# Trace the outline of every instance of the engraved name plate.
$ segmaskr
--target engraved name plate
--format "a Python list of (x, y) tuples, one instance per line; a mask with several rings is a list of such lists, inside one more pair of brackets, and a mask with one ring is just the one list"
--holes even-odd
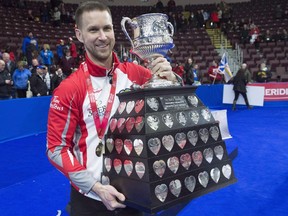
[(162, 105), (165, 111), (166, 110), (174, 110), (185, 109), (189, 108), (189, 106), (184, 96), (168, 96), (166, 97), (160, 97), (160, 100)]

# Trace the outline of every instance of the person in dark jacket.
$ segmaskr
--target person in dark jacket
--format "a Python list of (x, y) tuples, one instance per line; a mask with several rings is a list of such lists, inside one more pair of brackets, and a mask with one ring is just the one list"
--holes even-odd
[(33, 94), (33, 97), (46, 96), (48, 95), (48, 89), (46, 83), (44, 79), (44, 66), (40, 65), (38, 66), (37, 67), (36, 74), (33, 74), (31, 78), (30, 79), (30, 87)]
[(184, 80), (185, 84), (190, 85), (192, 85), (194, 81), (193, 68), (193, 62), (192, 58), (188, 58), (187, 61), (184, 66), (184, 74), (185, 78)]
[(233, 78), (232, 82), (234, 86), (233, 87), (233, 88), (235, 95), (233, 102), (233, 105), (232, 110), (236, 110), (236, 103), (238, 99), (240, 94), (242, 95), (245, 101), (247, 108), (250, 109), (253, 107), (249, 105), (249, 103), (246, 92), (247, 94), (246, 86), (249, 81), (250, 83), (250, 77), (249, 72), (247, 69), (247, 65), (244, 63)]
[(52, 94), (53, 92), (60, 84), (67, 76), (65, 74), (64, 75), (62, 70), (60, 67), (55, 73), (55, 74), (51, 79), (51, 90)]
[(10, 93), (11, 87), (13, 84), (13, 82), (9, 72), (6, 70), (5, 69), (5, 62), (2, 60), (0, 60), (0, 100), (10, 99)]

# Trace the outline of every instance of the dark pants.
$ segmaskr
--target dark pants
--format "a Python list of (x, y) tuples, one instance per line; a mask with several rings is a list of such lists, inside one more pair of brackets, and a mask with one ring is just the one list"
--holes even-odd
[(101, 202), (90, 198), (83, 195), (77, 191), (72, 187), (71, 188), (71, 195), (70, 193), (71, 198), (70, 203), (71, 207), (71, 211), (70, 216), (130, 216), (128, 215), (135, 216), (140, 216), (145, 215), (141, 212), (135, 209), (128, 207), (127, 207), (123, 209), (116, 209), (115, 211), (111, 211), (107, 210), (106, 206)]
[(17, 97), (20, 98), (26, 98), (26, 93), (28, 89), (17, 89)]
[(249, 107), (249, 104), (246, 92), (233, 91), (235, 92), (235, 97), (234, 99), (235, 103), (238, 99), (240, 94), (242, 95), (245, 101), (247, 107)]

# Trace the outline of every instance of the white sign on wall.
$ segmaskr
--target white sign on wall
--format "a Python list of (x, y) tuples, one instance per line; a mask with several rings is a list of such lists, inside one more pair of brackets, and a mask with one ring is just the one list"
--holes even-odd
[[(264, 104), (264, 95), (265, 87), (261, 86), (247, 86), (247, 94), (248, 100), (250, 105), (257, 106), (263, 106)], [(234, 99), (234, 96), (233, 85), (227, 85), (229, 84), (225, 85), (224, 84), (223, 95), (223, 104), (232, 104)], [(240, 95), (237, 101), (237, 104), (245, 105), (245, 102), (241, 94)]]

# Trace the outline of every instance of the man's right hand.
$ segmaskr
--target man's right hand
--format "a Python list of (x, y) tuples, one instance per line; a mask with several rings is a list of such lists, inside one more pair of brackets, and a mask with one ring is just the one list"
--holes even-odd
[(124, 202), (125, 200), (125, 196), (121, 193), (116, 190), (113, 186), (109, 185), (103, 185), (99, 182), (97, 182), (93, 187), (92, 189), (101, 199), (103, 203), (107, 208), (107, 209), (112, 211), (118, 208), (124, 208), (127, 206), (119, 202)]

